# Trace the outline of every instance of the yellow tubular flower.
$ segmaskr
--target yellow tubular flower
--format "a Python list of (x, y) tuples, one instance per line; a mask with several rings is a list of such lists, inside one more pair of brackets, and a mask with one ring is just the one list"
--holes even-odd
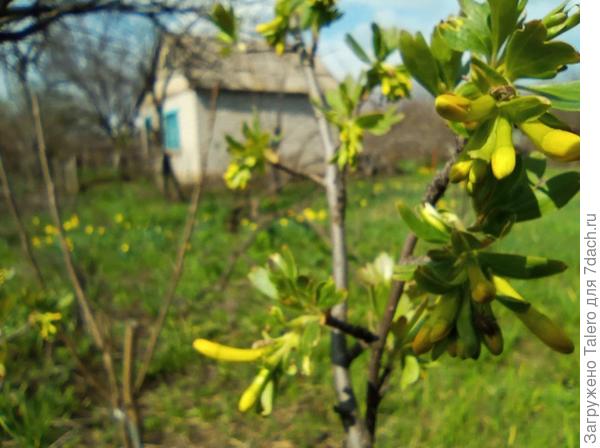
[(498, 117), (498, 119), (496, 131), (497, 145), (492, 154), (491, 160), (492, 172), (497, 179), (503, 179), (512, 173), (515, 167), (516, 161), (516, 154), (512, 139), (512, 127), (510, 122), (504, 117)]
[(467, 264), (467, 273), (471, 289), (471, 295), (474, 301), (481, 303), (485, 303), (493, 300), (496, 294), (496, 289), (493, 283), (487, 279), (487, 278), (481, 270), (479, 266), (476, 262), (472, 261)]
[(466, 179), (468, 176), (474, 160), (465, 160), (463, 161), (459, 161), (454, 164), (451, 168), (449, 175), (449, 180), (454, 183), (460, 182)]
[(580, 137), (576, 134), (566, 131), (552, 128), (539, 121), (525, 122), (520, 124), (520, 128), (528, 138), (532, 141), (536, 148), (547, 156), (558, 161), (568, 162), (580, 160)]
[(524, 312), (515, 314), (531, 332), (535, 334), (539, 339), (551, 348), (561, 353), (568, 354), (572, 353), (574, 349), (573, 343), (563, 330), (546, 316), (532, 307), (530, 307)]
[(245, 349), (241, 349), (227, 346), (204, 339), (196, 339), (193, 343), (193, 347), (199, 352), (205, 356), (222, 361), (237, 362), (252, 362), (257, 360), (263, 356), (267, 349), (268, 348)]
[(246, 389), (240, 398), (238, 405), (239, 412), (245, 412), (252, 408), (260, 396), (261, 393), (270, 376), (270, 370), (264, 367), (260, 369), (258, 375), (254, 379), (250, 386)]
[(435, 102), (435, 107), (438, 114), (447, 120), (461, 122), (469, 122), (478, 121), (488, 117), (495, 109), (496, 102), (491, 95), (484, 95), (474, 100), (469, 99), (452, 93), (448, 93), (437, 96)]

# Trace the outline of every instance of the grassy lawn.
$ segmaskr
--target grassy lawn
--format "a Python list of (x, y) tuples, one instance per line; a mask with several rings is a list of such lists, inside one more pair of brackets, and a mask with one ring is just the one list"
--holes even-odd
[[(285, 379), (272, 416), (241, 415), (236, 411), (238, 397), (256, 373), (254, 365), (222, 365), (196, 355), (190, 343), (198, 336), (238, 345), (249, 344), (260, 336), (261, 324), (269, 309), (269, 301), (251, 288), (245, 276), (252, 266), (264, 264), (268, 256), (287, 244), (302, 268), (328, 277), (329, 257), (323, 195), (306, 184), (288, 186), (280, 197), (256, 196), (258, 216), (249, 216), (248, 198), (219, 190), (210, 191), (204, 197), (183, 276), (143, 394), (142, 407), (148, 445), (187, 447), (338, 447), (342, 436), (334, 405), (326, 342), (319, 348), (313, 377)], [(578, 259), (579, 205), (576, 199), (562, 211), (537, 222), (519, 224), (500, 246), (506, 252), (529, 253), (564, 260), (571, 268), (561, 275), (531, 282), (514, 282), (521, 294), (563, 325), (577, 346), (574, 355), (558, 355), (539, 342), (509, 313), (496, 306), (505, 338), (505, 353), (495, 358), (484, 352), (478, 361), (463, 361), (444, 356), (413, 386), (401, 392), (396, 374), (381, 408), (379, 439), (380, 447), (525, 447), (529, 448), (574, 447), (578, 445), (578, 325)], [(68, 234), (88, 293), (107, 319), (134, 319), (146, 325), (160, 305), (170, 275), (187, 204), (168, 204), (152, 184), (138, 183), (99, 185), (63, 205), (64, 220), (76, 215)], [(0, 418), (11, 423), (15, 418), (14, 402), (21, 390), (28, 398), (27, 411), (41, 428), (22, 430), (41, 434), (41, 447), (70, 431), (66, 446), (114, 446), (114, 440), (94, 392), (85, 388), (61, 343), (53, 352), (33, 334), (10, 340), (6, 364), (7, 372), (0, 401)], [(417, 173), (389, 179), (356, 180), (349, 191), (348, 234), (352, 271), (372, 260), (383, 250), (397, 256), (407, 231), (393, 205), (399, 198), (411, 204), (417, 203), (430, 176)], [(20, 254), (18, 236), (3, 208), (0, 231), (0, 268), (15, 268), (15, 276), (7, 285), (8, 294), (23, 302), (8, 321), (16, 328), (33, 308), (55, 308), (59, 300), (70, 300), (56, 240), (46, 231), (49, 217), (41, 210), (26, 210), (25, 218), (34, 242), (36, 255), (51, 286), (50, 297), (39, 298), (31, 281), (32, 277)], [(366, 291), (355, 281), (350, 290), (351, 321), (362, 321), (367, 305)], [(367, 357), (364, 353), (353, 365), (354, 383), (361, 401), (364, 396)], [(458, 187), (452, 187), (443, 204), (459, 212), (468, 208)], [(119, 345), (122, 327), (118, 326), (112, 338)], [(77, 341), (79, 352), (86, 354), (86, 342)], [(78, 331), (66, 318), (59, 324)], [(240, 220), (232, 220), (232, 209), (238, 208)], [(230, 279), (224, 281), (223, 272), (232, 267)]]

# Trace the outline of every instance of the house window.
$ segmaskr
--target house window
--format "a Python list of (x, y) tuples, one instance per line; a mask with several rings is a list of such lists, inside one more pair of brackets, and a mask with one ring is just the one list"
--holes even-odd
[(164, 115), (163, 127), (164, 125), (164, 145), (166, 149), (175, 150), (180, 149), (180, 139), (179, 126), (178, 111), (172, 111), (168, 112)]
[(152, 131), (153, 126), (152, 121), (152, 117), (150, 116), (146, 116), (144, 122), (144, 127), (147, 134), (150, 134)]

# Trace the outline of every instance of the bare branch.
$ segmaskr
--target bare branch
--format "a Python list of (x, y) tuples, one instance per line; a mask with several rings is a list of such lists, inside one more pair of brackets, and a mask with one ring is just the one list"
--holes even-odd
[(301, 172), (279, 162), (271, 163), (270, 165), (277, 169), (293, 176), (309, 180), (317, 184), (322, 187), (325, 187), (325, 183), (324, 179), (320, 176), (310, 173)]
[(141, 362), (141, 366), (135, 381), (134, 389), (136, 392), (140, 390), (143, 384), (155, 351), (159, 336), (162, 330), (168, 312), (174, 298), (177, 287), (183, 271), (185, 259), (189, 244), (196, 221), (196, 217), (200, 201), (203, 191), (207, 161), (207, 157), (211, 147), (217, 108), (217, 101), (219, 93), (219, 85), (215, 85), (212, 90), (211, 97), (211, 103), (208, 129), (210, 130), (201, 160), (200, 173), (200, 177), (193, 190), (188, 209), (188, 212), (181, 242), (179, 247), (173, 272), (162, 306), (150, 332), (149, 340)]
[[(386, 369), (380, 377), (381, 364), (386, 341), (392, 325), (394, 316), (405, 286), (405, 281), (395, 281), (392, 286), (386, 307), (378, 331), (379, 339), (373, 346), (368, 373), (367, 396), (366, 424), (371, 440), (371, 447), (374, 443), (378, 408), (382, 398), (381, 387), (386, 377), (391, 373)], [(423, 201), (435, 205), (445, 192), (449, 182), (448, 175), (457, 155), (463, 148), (457, 143), (457, 147), (445, 165), (436, 175), (426, 189)], [(406, 239), (400, 257), (399, 263), (403, 263), (407, 259), (411, 257), (416, 246), (417, 238), (412, 232)]]

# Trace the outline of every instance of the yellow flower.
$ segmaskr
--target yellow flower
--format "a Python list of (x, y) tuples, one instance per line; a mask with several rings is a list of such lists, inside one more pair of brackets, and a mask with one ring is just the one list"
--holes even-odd
[(69, 220), (64, 223), (63, 226), (64, 230), (67, 231), (74, 229), (78, 227), (80, 222), (78, 216), (76, 215), (72, 215)]
[(326, 220), (328, 215), (326, 210), (324, 209), (322, 209), (318, 211), (317, 215), (317, 219), (320, 221), (324, 221)]
[(246, 227), (250, 225), (250, 221), (246, 218), (243, 218), (241, 221), (241, 225), (244, 227)]
[(368, 203), (367, 199), (364, 198), (359, 201), (359, 204), (362, 209), (363, 208), (367, 206), (368, 204)]
[(55, 321), (59, 321), (62, 317), (61, 313), (55, 312), (47, 312), (45, 313), (33, 312), (29, 317), (30, 324), (34, 325), (36, 324), (40, 326), (40, 334), (43, 339), (48, 339), (50, 335), (54, 335), (57, 331), (57, 327), (52, 323)]
[(130, 249), (130, 245), (127, 243), (122, 243), (120, 246), (120, 251), (123, 253), (128, 253)]
[(103, 226), (99, 226), (98, 229), (98, 234), (100, 235), (104, 235), (106, 232), (106, 228)]
[(119, 224), (123, 222), (124, 220), (124, 215), (121, 213), (117, 213), (114, 217), (115, 222)]
[(383, 184), (378, 182), (379, 183), (375, 183), (373, 187), (373, 193), (377, 194), (382, 192), (384, 189), (384, 188)]
[(289, 223), (289, 220), (285, 218), (281, 218), (279, 221), (279, 224), (283, 227), (287, 227)]
[(94, 230), (94, 227), (91, 225), (87, 225), (84, 230), (87, 235), (89, 235), (93, 234)]
[(48, 235), (55, 235), (58, 233), (58, 229), (55, 227), (49, 224), (47, 224), (44, 228), (44, 232)]
[(32, 224), (37, 227), (38, 226), (40, 225), (40, 218), (38, 216), (34, 216), (32, 219)]
[(42, 245), (41, 239), (37, 236), (33, 236), (31, 240), (32, 244), (35, 248), (37, 248), (41, 247), (41, 243)]
[(317, 215), (315, 211), (310, 208), (305, 208), (303, 211), (303, 215), (306, 219), (308, 221), (314, 221), (317, 217)]

